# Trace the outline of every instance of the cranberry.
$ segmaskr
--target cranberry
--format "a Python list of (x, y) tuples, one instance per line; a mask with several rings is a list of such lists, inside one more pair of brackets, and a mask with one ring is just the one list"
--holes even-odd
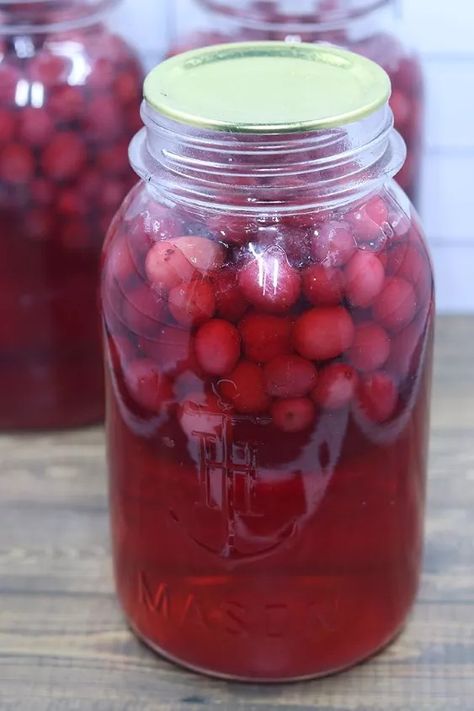
[(350, 348), (354, 338), (354, 324), (347, 310), (342, 307), (324, 307), (311, 309), (297, 319), (293, 333), (293, 342), (296, 349), (303, 357), (312, 360), (322, 361), (337, 357)]
[(124, 372), (126, 385), (129, 391), (131, 396), (138, 406), (151, 412), (158, 413), (166, 402), (172, 400), (172, 388), (166, 376), (161, 373), (159, 367), (154, 361), (147, 359), (133, 361), (129, 364)]
[(211, 284), (207, 281), (199, 279), (195, 279), (191, 281), (177, 286), (172, 289), (169, 294), (169, 308), (170, 312), (177, 322), (184, 326), (189, 326), (198, 325), (211, 318), (215, 312), (215, 298)]
[(161, 291), (167, 291), (179, 285), (184, 281), (191, 281), (194, 271), (193, 267), (180, 250), (168, 240), (155, 243), (148, 253), (146, 260), (145, 266), (147, 277), (154, 288)]
[(43, 178), (36, 178), (31, 182), (30, 187), (31, 195), (34, 202), (41, 206), (48, 206), (53, 202), (54, 194), (54, 187), (51, 182)]
[(307, 360), (296, 355), (281, 355), (276, 357), (265, 365), (264, 371), (266, 390), (271, 397), (287, 398), (302, 397), (306, 395), (315, 387), (317, 379), (317, 372), (314, 364)]
[(401, 330), (409, 324), (414, 318), (417, 308), (417, 298), (414, 287), (410, 283), (404, 279), (396, 277), (392, 277), (387, 283), (384, 289), (378, 297), (373, 309), (375, 319), (390, 330), (395, 331)]
[(271, 414), (274, 423), (277, 428), (284, 432), (291, 433), (295, 433), (303, 431), (310, 427), (315, 420), (315, 406), (309, 398), (292, 398), (275, 402), (272, 407)]
[(380, 196), (372, 197), (366, 204), (346, 214), (346, 218), (352, 227), (356, 236), (365, 242), (370, 242), (379, 238), (381, 232), (388, 223), (388, 208), (385, 202)]
[(70, 60), (58, 55), (44, 51), (39, 53), (31, 59), (29, 66), (29, 73), (31, 78), (34, 82), (38, 82), (42, 84), (46, 87), (51, 87), (58, 84), (66, 83), (70, 65)]
[(87, 113), (87, 133), (92, 137), (97, 140), (109, 141), (118, 137), (122, 130), (122, 121), (115, 97), (104, 95), (100, 95), (90, 101)]
[(178, 248), (194, 268), (203, 273), (219, 268), (223, 265), (225, 258), (225, 250), (220, 244), (203, 237), (186, 236), (171, 239), (172, 244)]
[[(127, 142), (117, 142), (113, 144), (99, 149), (96, 153), (100, 170), (112, 176), (123, 175), (127, 175), (130, 169), (128, 157), (128, 146)], [(97, 171), (100, 176), (102, 174), (98, 171)]]
[(226, 321), (219, 319), (212, 319), (203, 325), (196, 334), (195, 345), (195, 350), (198, 362), (202, 369), (207, 373), (214, 376), (222, 376), (230, 373), (236, 366), (240, 356), (240, 351), (241, 341), (239, 332), (236, 327)]
[(137, 80), (137, 71), (122, 71), (117, 77), (114, 83), (114, 93), (124, 105), (131, 104), (138, 105), (141, 90), (139, 82)]
[(50, 210), (42, 208), (34, 208), (29, 210), (26, 220), (25, 231), (30, 239), (41, 242), (49, 240), (53, 235), (54, 220)]
[(254, 305), (272, 313), (284, 313), (295, 304), (299, 297), (301, 288), (301, 281), (298, 271), (291, 267), (282, 251), (278, 249), (268, 249), (246, 264), (240, 271), (239, 280), (240, 287), (246, 299)]
[(381, 423), (390, 419), (395, 412), (398, 400), (398, 393), (395, 381), (392, 376), (383, 371), (377, 371), (363, 377), (359, 383), (358, 392), (358, 404), (363, 414), (370, 420), (377, 423)]
[(60, 215), (76, 216), (87, 215), (89, 207), (84, 198), (73, 188), (65, 188), (58, 193), (56, 204), (55, 206), (57, 211)]
[(105, 56), (101, 56), (95, 60), (90, 70), (87, 80), (88, 85), (92, 88), (101, 90), (110, 88), (116, 78), (117, 70), (116, 65), (112, 60)]
[(217, 238), (223, 242), (230, 244), (244, 245), (250, 242), (255, 236), (257, 231), (257, 227), (255, 223), (249, 223), (249, 218), (245, 216), (220, 214), (210, 217), (208, 221), (209, 229), (216, 234)]
[(239, 286), (237, 272), (233, 267), (229, 266), (217, 271), (212, 277), (217, 307), (217, 315), (229, 321), (234, 322), (239, 321), (248, 309), (249, 305), (242, 293)]
[(303, 290), (306, 297), (313, 305), (337, 305), (342, 301), (344, 292), (344, 275), (341, 270), (319, 264), (308, 267), (303, 273)]
[(352, 400), (357, 386), (358, 378), (356, 371), (352, 367), (342, 363), (334, 363), (327, 366), (320, 372), (318, 383), (313, 391), (312, 396), (316, 403), (323, 408), (330, 410), (337, 410), (347, 407)]
[(51, 140), (54, 130), (54, 126), (48, 112), (43, 108), (37, 108), (25, 107), (20, 114), (19, 130), (22, 140), (34, 147), (39, 147), (43, 146)]
[(87, 110), (87, 104), (84, 96), (82, 92), (78, 87), (70, 86), (58, 86), (51, 94), (48, 104), (48, 108), (54, 117), (62, 121), (76, 121), (82, 118), (85, 114)]
[(237, 412), (244, 414), (261, 414), (268, 410), (270, 403), (270, 399), (265, 390), (265, 386), (263, 370), (256, 364), (246, 361), (241, 361), (230, 375), (226, 378), (219, 381), (217, 386), (219, 394), (227, 401), (233, 404)]
[(180, 373), (187, 369), (193, 358), (192, 344), (190, 334), (185, 330), (165, 325), (160, 325), (156, 330), (152, 339), (140, 338), (138, 342), (138, 346), (141, 353), (155, 361), (159, 366), (161, 371), (168, 374), (173, 375)]
[(329, 221), (320, 226), (315, 233), (313, 243), (313, 254), (316, 260), (327, 266), (338, 267), (345, 265), (354, 254), (356, 250), (356, 242), (347, 222)]
[(414, 245), (410, 245), (406, 251), (402, 263), (396, 272), (396, 276), (403, 278), (411, 283), (414, 287), (421, 303), (425, 303), (429, 297), (432, 286), (431, 271), (428, 256), (422, 253)]
[(130, 332), (139, 336), (150, 337), (155, 335), (164, 319), (166, 314), (166, 303), (146, 285), (142, 284), (134, 289), (127, 290), (124, 296), (122, 308), (123, 320)]
[(7, 144), (13, 142), (15, 136), (17, 125), (17, 121), (16, 117), (14, 113), (6, 109), (0, 109), (0, 145)]
[(242, 336), (244, 351), (247, 358), (254, 361), (264, 363), (269, 361), (277, 356), (289, 353), (292, 349), (291, 342), (291, 335), (292, 325), (289, 318), (279, 317), (267, 314), (249, 313), (244, 318), (239, 325), (239, 329)]
[(83, 141), (76, 133), (70, 132), (63, 132), (55, 135), (44, 150), (42, 160), (43, 169), (47, 176), (59, 181), (70, 179), (79, 174), (86, 159), (86, 150)]
[(30, 150), (25, 146), (19, 143), (9, 143), (4, 149), (0, 151), (0, 178), (6, 182), (15, 185), (20, 185), (28, 183), (33, 176), (35, 168), (34, 157)]
[(6, 105), (15, 106), (15, 97), (18, 84), (22, 79), (22, 74), (18, 68), (4, 62), (0, 64), (0, 101)]
[(348, 354), (351, 364), (360, 371), (367, 372), (377, 370), (385, 364), (390, 354), (390, 340), (385, 330), (376, 324), (372, 323), (362, 323), (356, 327), (354, 342)]
[(380, 260), (375, 254), (368, 252), (358, 252), (350, 261), (346, 267), (345, 271), (346, 283), (346, 295), (353, 306), (365, 308), (371, 305), (383, 288), (385, 277), (385, 273), (383, 265)]

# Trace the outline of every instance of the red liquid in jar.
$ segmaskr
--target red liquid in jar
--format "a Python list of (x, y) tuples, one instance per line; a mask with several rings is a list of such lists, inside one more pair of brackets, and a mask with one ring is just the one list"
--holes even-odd
[[(200, 218), (156, 206), (142, 187), (134, 195), (106, 247), (103, 300), (108, 367), (108, 435), (111, 507), (116, 579), (120, 599), (131, 625), (153, 648), (194, 669), (242, 679), (283, 680), (325, 674), (352, 665), (385, 646), (402, 627), (415, 598), (421, 565), (433, 315), (430, 263), (415, 219), (406, 218), (390, 193), (384, 192), (359, 209), (319, 216), (298, 216), (270, 226), (243, 218)], [(316, 265), (331, 275), (315, 290)]]
[(103, 414), (103, 382), (97, 292), (100, 251), (110, 221), (134, 181), (128, 162), (127, 145), (140, 124), (138, 107), (142, 74), (138, 61), (127, 45), (100, 25), (85, 29), (7, 37), (0, 41), (0, 221), (3, 229), (0, 239), (0, 282), (3, 294), (0, 303), (0, 428), (41, 428), (79, 426), (99, 420)]

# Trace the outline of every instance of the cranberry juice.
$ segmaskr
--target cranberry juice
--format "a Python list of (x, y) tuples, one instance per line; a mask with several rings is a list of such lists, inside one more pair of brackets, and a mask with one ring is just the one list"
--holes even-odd
[(138, 128), (141, 68), (129, 47), (100, 24), (88, 29), (5, 37), (0, 43), (0, 220), (3, 228), (0, 240), (0, 279), (2, 290), (0, 305), (0, 428), (33, 428), (75, 426), (99, 420), (103, 413), (103, 384), (97, 296), (99, 257), (104, 236), (111, 219), (134, 180), (128, 162), (128, 141)]
[(280, 680), (325, 674), (356, 663), (387, 644), (401, 628), (414, 601), (419, 578), (422, 546), (433, 310), (431, 267), (415, 216), (407, 217), (388, 188), (355, 207), (318, 214), (255, 218), (214, 213), (194, 214), (158, 206), (146, 185), (133, 191), (108, 237), (103, 280), (103, 300), (108, 369), (108, 432), (112, 523), (117, 587), (126, 615), (137, 633), (156, 649), (194, 669), (242, 679)]

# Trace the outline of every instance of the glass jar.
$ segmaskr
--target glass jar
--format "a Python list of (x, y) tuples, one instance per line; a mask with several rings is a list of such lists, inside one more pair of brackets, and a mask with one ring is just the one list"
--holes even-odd
[[(403, 40), (396, 0), (296, 0), (208, 0), (196, 0), (204, 8), (200, 29), (189, 35), (178, 26), (178, 42), (170, 53), (221, 42), (255, 40), (278, 40), (312, 42), (322, 41), (336, 44), (361, 54), (379, 63), (390, 74), (393, 90), (391, 105), (395, 118), (395, 126), (404, 139), (408, 150), (407, 160), (397, 177), (398, 182), (416, 206), (419, 202), (424, 132), (424, 83), (419, 58)], [(185, 22), (188, 18), (177, 18)]]
[(321, 675), (348, 667), (384, 647), (401, 630), (416, 595), (421, 563), (433, 331), (433, 285), (430, 261), (416, 214), (392, 177), (403, 164), (404, 148), (388, 106), (389, 81), (382, 69), (363, 57), (330, 47), (272, 42), (208, 48), (172, 58), (153, 71), (145, 83), (144, 128), (131, 143), (131, 162), (143, 180), (128, 195), (106, 239), (102, 284), (108, 401), (107, 427), (114, 558), (118, 595), (132, 628), (154, 649), (191, 668), (226, 677), (278, 681)]
[(0, 281), (3, 295), (0, 301), (0, 428), (41, 428), (75, 426), (98, 421), (103, 415), (103, 384), (100, 327), (97, 303), (98, 273), (101, 247), (109, 223), (134, 181), (128, 162), (128, 143), (140, 124), (139, 105), (143, 72), (136, 56), (126, 43), (107, 28), (103, 14), (116, 3), (109, 0), (40, 0), (35, 2), (0, 0), (0, 217), (2, 232), (0, 239)]

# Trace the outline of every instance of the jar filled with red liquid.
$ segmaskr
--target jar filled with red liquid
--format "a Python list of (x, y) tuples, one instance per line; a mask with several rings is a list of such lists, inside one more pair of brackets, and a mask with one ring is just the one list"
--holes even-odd
[(200, 29), (188, 35), (189, 16), (178, 16), (178, 42), (170, 53), (221, 42), (255, 40), (276, 40), (332, 43), (361, 54), (379, 63), (389, 74), (392, 84), (391, 108), (394, 114), (396, 128), (403, 137), (408, 149), (406, 162), (396, 179), (416, 206), (419, 202), (424, 130), (424, 87), (422, 71), (418, 57), (404, 41), (396, 0), (196, 0), (196, 4), (202, 6), (203, 13), (199, 18)]
[(103, 415), (103, 384), (100, 327), (97, 298), (100, 253), (107, 227), (135, 179), (128, 163), (128, 143), (138, 128), (142, 70), (135, 54), (127, 44), (107, 28), (105, 14), (116, 3), (109, 0), (40, 0), (35, 2), (0, 0), (0, 258), (0, 429), (39, 428), (78, 426), (99, 420)]
[(390, 83), (384, 71), (371, 61), (346, 51), (320, 45), (273, 42), (236, 44), (198, 50), (167, 60), (147, 77), (142, 115), (146, 126), (131, 143), (131, 163), (143, 180), (129, 193), (106, 239), (102, 285), (108, 401), (107, 425), (113, 543), (117, 589), (126, 616), (138, 635), (158, 652), (195, 670), (246, 680), (280, 681), (322, 675), (351, 666), (382, 648), (400, 631), (415, 600), (421, 564), (433, 332), (433, 285), (430, 261), (418, 219), (405, 195), (392, 179), (403, 163), (405, 151), (388, 105)]

